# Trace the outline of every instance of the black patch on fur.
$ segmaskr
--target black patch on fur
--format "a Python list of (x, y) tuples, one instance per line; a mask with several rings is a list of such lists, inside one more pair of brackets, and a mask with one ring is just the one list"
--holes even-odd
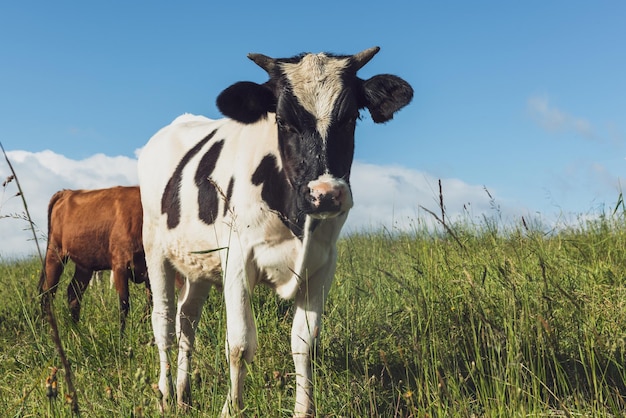
[(231, 201), (234, 185), (234, 177), (231, 177), (230, 181), (229, 182), (226, 194), (226, 198), (224, 204), (223, 216), (226, 216), (228, 212), (230, 209), (230, 199)]
[(301, 240), (303, 239), (303, 231), (305, 218), (304, 213), (298, 213), (295, 192), (288, 182), (284, 171), (278, 169), (277, 160), (276, 155), (269, 154), (264, 157), (252, 176), (251, 180), (254, 185), (263, 185), (261, 195), (263, 200), (267, 203), (270, 208), (278, 213), (282, 221), (292, 232), (297, 237)]
[(224, 139), (214, 143), (201, 159), (195, 175), (195, 183), (198, 188), (198, 201), (199, 211), (198, 215), (200, 220), (209, 225), (214, 223), (218, 214), (219, 200), (219, 196), (217, 188), (215, 184), (210, 177), (214, 170), (218, 159), (224, 144)]
[(166, 186), (162, 196), (161, 209), (161, 213), (167, 215), (167, 226), (170, 230), (176, 228), (180, 222), (181, 211), (180, 192), (180, 188), (182, 177), (182, 171), (189, 162), (200, 150), (215, 134), (218, 130), (214, 130), (186, 153), (177, 166)]

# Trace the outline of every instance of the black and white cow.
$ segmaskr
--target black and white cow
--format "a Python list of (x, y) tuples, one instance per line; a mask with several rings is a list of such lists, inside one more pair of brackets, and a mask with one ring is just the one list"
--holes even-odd
[[(351, 56), (309, 53), (286, 59), (274, 59), (257, 53), (248, 57), (268, 73), (270, 79), (263, 84), (239, 82), (225, 89), (217, 99), (218, 108), (228, 118), (216, 120), (186, 114), (179, 117), (152, 137), (139, 156), (139, 178), (144, 215), (143, 236), (147, 263), (151, 278), (154, 302), (152, 321), (160, 358), (159, 388), (163, 395), (163, 408), (174, 390), (169, 377), (170, 350), (178, 337), (177, 402), (184, 407), (191, 402), (189, 375), (191, 354), (200, 313), (211, 286), (223, 287), (227, 321), (226, 351), (230, 369), (230, 391), (222, 412), (223, 416), (238, 415), (244, 406), (242, 393), (247, 364), (252, 361), (257, 347), (257, 336), (249, 299), (254, 288), (259, 282), (271, 286), (281, 298), (296, 298), (291, 343), (296, 373), (295, 417), (311, 416), (314, 412), (312, 397), (311, 354), (318, 337), (323, 306), (334, 276), (336, 261), (336, 242), (353, 202), (349, 181), (354, 148), (354, 133), (360, 110), (367, 107), (375, 123), (385, 122), (412, 100), (413, 90), (407, 82), (393, 75), (378, 75), (364, 81), (356, 74), (380, 49), (376, 47)], [(180, 292), (176, 309), (174, 278), (176, 270), (188, 279)]]

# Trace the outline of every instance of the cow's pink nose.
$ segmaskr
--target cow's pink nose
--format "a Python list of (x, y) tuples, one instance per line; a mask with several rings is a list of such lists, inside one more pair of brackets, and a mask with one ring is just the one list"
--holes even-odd
[(331, 200), (335, 203), (340, 204), (342, 198), (343, 192), (342, 187), (338, 186), (333, 186), (326, 183), (322, 183), (313, 188), (312, 187), (310, 192), (313, 202), (319, 202), (323, 200)]
[(326, 216), (332, 216), (349, 210), (352, 206), (352, 198), (349, 185), (345, 180), (326, 174), (321, 176), (317, 179), (308, 183), (308, 200), (311, 206), (311, 210), (315, 213)]
[(346, 193), (344, 185), (336, 185), (325, 183), (319, 183), (310, 189), (311, 203), (316, 210), (322, 212), (334, 212), (342, 210), (345, 200)]

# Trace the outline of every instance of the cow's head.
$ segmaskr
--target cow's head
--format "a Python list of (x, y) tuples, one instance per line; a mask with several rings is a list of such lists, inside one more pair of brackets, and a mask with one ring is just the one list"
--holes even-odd
[(277, 126), (280, 155), (287, 179), (296, 192), (298, 210), (318, 218), (333, 217), (351, 208), (352, 202), (349, 179), (354, 149), (354, 133), (360, 110), (367, 107), (375, 123), (383, 123), (393, 118), (394, 113), (409, 103), (413, 95), (413, 90), (407, 82), (393, 75), (378, 75), (364, 81), (357, 76), (357, 72), (380, 50), (377, 46), (351, 56), (340, 56), (322, 53), (316, 54), (309, 53), (286, 59), (275, 59), (259, 54), (249, 54), (249, 58), (266, 71), (270, 77), (269, 81), (261, 85), (251, 82), (239, 82), (229, 87), (220, 94), (217, 100), (217, 106), (224, 115), (240, 122), (248, 124), (257, 122), (269, 113), (275, 113)]

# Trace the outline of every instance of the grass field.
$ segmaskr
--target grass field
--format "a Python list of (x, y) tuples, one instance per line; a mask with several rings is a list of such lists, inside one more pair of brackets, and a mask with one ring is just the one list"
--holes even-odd
[[(623, 416), (626, 412), (626, 220), (618, 214), (572, 226), (557, 233), (522, 224), (504, 229), (497, 221), (463, 222), (452, 225), (450, 231), (426, 231), (418, 221), (412, 234), (364, 233), (340, 240), (338, 272), (326, 306), (321, 343), (315, 366), (315, 401), (319, 417), (450, 417)], [(64, 274), (55, 304), (62, 340), (72, 366), (81, 414), (87, 417), (159, 416), (153, 384), (157, 381), (158, 363), (149, 321), (144, 320), (145, 297), (142, 286), (132, 286), (131, 312), (124, 338), (119, 336), (117, 296), (107, 282), (93, 283), (85, 295), (81, 322), (76, 325), (70, 321), (64, 295), (70, 275)], [(38, 312), (37, 285), (40, 263), (36, 259), (0, 261), (0, 415), (10, 417), (72, 416), (64, 397), (63, 371), (48, 331)], [(289, 417), (293, 406), (294, 378), (289, 344), (292, 304), (278, 299), (266, 288), (256, 289), (254, 303), (260, 346), (246, 381), (246, 416)], [(184, 416), (218, 416), (227, 392), (228, 377), (224, 353), (224, 309), (221, 294), (212, 291), (199, 326), (194, 359), (193, 409)], [(48, 397), (45, 381), (57, 366), (58, 397)]]

